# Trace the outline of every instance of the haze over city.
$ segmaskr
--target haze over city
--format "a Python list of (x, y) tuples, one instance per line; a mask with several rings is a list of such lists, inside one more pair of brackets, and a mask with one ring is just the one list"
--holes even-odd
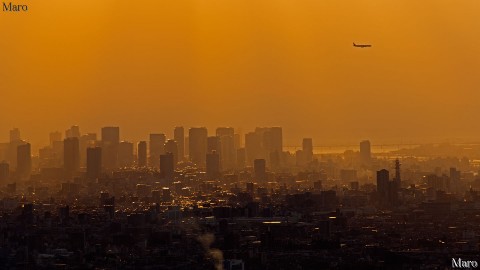
[[(16, 126), (35, 146), (48, 143), (47, 133), (76, 124), (86, 132), (98, 132), (100, 126), (121, 125), (124, 138), (134, 141), (145, 140), (144, 134), (170, 130), (174, 125), (215, 127), (228, 126), (249, 130), (257, 126), (283, 126), (286, 144), (293, 144), (305, 136), (312, 137), (320, 145), (353, 143), (366, 137), (378, 143), (466, 141), (476, 141), (480, 130), (472, 117), (480, 112), (477, 102), (479, 98), (480, 22), (477, 18), (480, 3), (476, 1), (460, 1), (453, 4), (449, 1), (294, 1), (198, 1), (165, 2), (139, 1), (134, 4), (109, 1), (46, 1), (32, 4), (28, 15), (3, 14), (0, 19), (3, 26), (0, 44), (0, 87), (2, 95), (0, 141), (7, 141), (8, 130)], [(352, 42), (373, 44), (373, 48), (361, 49), (352, 47)]]
[(167, 269), (196, 270), (385, 269), (477, 269), (480, 249), (480, 128), (476, 116), (480, 114), (480, 1), (474, 0), (190, 0), (84, 1), (48, 0), (41, 1), (3, 2), (0, 6), (0, 265), (0, 269)]

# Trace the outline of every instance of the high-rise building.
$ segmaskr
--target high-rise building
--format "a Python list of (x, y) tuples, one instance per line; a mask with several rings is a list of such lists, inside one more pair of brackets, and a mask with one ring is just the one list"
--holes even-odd
[(265, 159), (255, 159), (254, 162), (254, 168), (255, 180), (259, 182), (264, 182), (267, 180), (266, 177), (266, 163)]
[(95, 147), (91, 148), (87, 148), (87, 168), (86, 172), (88, 180), (89, 179), (95, 179), (99, 178), (102, 172), (102, 148), (100, 147)]
[(8, 181), (10, 173), (9, 166), (9, 165), (7, 162), (3, 161), (1, 162), (0, 163), (0, 185), (4, 186), (6, 183), (6, 181)]
[(134, 156), (133, 151), (134, 153), (134, 147), (133, 143), (125, 141), (123, 141), (119, 143), (118, 154), (118, 163), (120, 167), (131, 167), (133, 164), (134, 160)]
[(237, 152), (236, 157), (236, 167), (237, 169), (241, 169), (245, 168), (246, 164), (246, 153), (245, 148), (240, 148), (235, 152)]
[(360, 143), (360, 160), (363, 165), (367, 165), (370, 163), (371, 159), (371, 147), (370, 142), (371, 141), (365, 140), (361, 142)]
[(385, 169), (381, 169), (383, 170), (377, 171), (377, 191), (380, 198), (384, 200), (388, 195), (389, 177), (389, 171)]
[(150, 162), (150, 166), (153, 167), (158, 168), (159, 165), (160, 155), (164, 154), (164, 146), (166, 141), (166, 137), (165, 134), (150, 134), (149, 148)]
[(258, 159), (263, 157), (262, 152), (262, 142), (260, 137), (258, 133), (256, 132), (245, 133), (245, 141), (246, 161), (246, 165), (248, 166), (252, 166), (255, 159)]
[(16, 169), (17, 175), (21, 178), (27, 178), (30, 176), (32, 168), (31, 147), (32, 146), (28, 143), (24, 143), (26, 144), (22, 144), (17, 147), (17, 171)]
[(241, 139), (242, 138), (240, 134), (236, 133), (238, 134), (234, 134), (234, 144), (235, 150), (237, 150), (243, 147)]
[(10, 142), (14, 142), (19, 141), (21, 140), (20, 131), (18, 128), (13, 128), (15, 129), (10, 130)]
[(140, 141), (138, 144), (137, 148), (137, 152), (138, 166), (141, 167), (146, 167), (147, 165), (147, 142), (145, 141)]
[(312, 138), (304, 138), (302, 142), (302, 149), (304, 156), (306, 162), (311, 162), (313, 159), (313, 143)]
[(64, 169), (67, 177), (72, 177), (79, 171), (80, 167), (80, 161), (79, 142), (79, 138), (77, 137), (67, 137), (64, 141)]
[(174, 157), (172, 153), (168, 153), (160, 155), (160, 175), (162, 178), (170, 181), (173, 180), (174, 172)]
[(185, 139), (184, 128), (182, 127), (175, 127), (174, 132), (174, 139), (177, 143), (178, 149), (178, 161), (182, 161), (184, 160), (185, 152)]
[(220, 138), (216, 136), (209, 136), (207, 139), (207, 153), (212, 153), (213, 151), (217, 151), (215, 152), (220, 153), (221, 144), (220, 143)]
[(184, 142), (184, 154), (185, 156), (189, 156), (190, 155), (189, 148), (189, 138), (190, 137), (186, 136)]
[(295, 153), (296, 162), (296, 166), (300, 167), (304, 167), (307, 163), (306, 159), (306, 155), (304, 151), (302, 150), (297, 150)]
[(53, 146), (54, 142), (58, 141), (62, 141), (62, 133), (58, 131), (54, 131), (56, 132), (51, 132), (49, 135), (50, 142), (50, 146)]
[(397, 203), (398, 197), (397, 193), (398, 193), (399, 188), (398, 184), (396, 180), (392, 181), (389, 180), (389, 171), (384, 169), (377, 171), (377, 191), (379, 202), (382, 206), (393, 206)]
[(271, 151), (274, 152), (276, 152), (280, 154), (283, 152), (283, 135), (282, 128), (280, 127), (272, 127), (271, 126), (270, 131), (272, 134), (272, 147)]
[(75, 125), (65, 131), (65, 137), (68, 138), (80, 138), (80, 131), (79, 126), (77, 126)]
[(86, 158), (87, 150), (88, 148), (97, 146), (98, 142), (97, 141), (97, 134), (95, 133), (87, 133), (80, 136), (80, 141), (79, 139), (80, 147), (80, 166), (85, 168), (86, 164)]
[(198, 166), (204, 168), (206, 161), (207, 145), (207, 141), (208, 133), (206, 127), (200, 127), (196, 128), (189, 128), (189, 156), (190, 160)]
[(165, 153), (171, 153), (173, 154), (174, 162), (174, 168), (175, 168), (177, 163), (179, 160), (179, 156), (178, 151), (179, 153), (178, 147), (178, 143), (174, 140), (167, 140), (164, 147), (165, 149)]
[(101, 130), (102, 159), (102, 163), (105, 169), (110, 170), (117, 168), (118, 164), (118, 148), (120, 141), (120, 134), (119, 127), (103, 127)]
[(216, 134), (220, 141), (220, 149), (219, 156), (220, 154), (221, 167), (225, 170), (231, 169), (235, 168), (236, 158), (235, 138), (234, 129), (230, 127), (220, 127), (216, 129)]
[(209, 180), (216, 179), (220, 176), (220, 159), (219, 155), (216, 151), (212, 151), (212, 152), (207, 154), (206, 157), (206, 173), (207, 177)]

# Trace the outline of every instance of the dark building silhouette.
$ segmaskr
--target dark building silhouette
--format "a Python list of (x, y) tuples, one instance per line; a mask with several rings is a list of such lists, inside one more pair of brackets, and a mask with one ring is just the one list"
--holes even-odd
[(118, 167), (118, 148), (120, 141), (120, 134), (119, 127), (104, 127), (101, 129), (102, 153), (102, 163), (105, 169), (110, 170), (114, 169)]
[(377, 192), (380, 205), (390, 207), (396, 205), (398, 197), (397, 193), (399, 189), (398, 183), (394, 180), (395, 181), (390, 181), (389, 174), (388, 170), (383, 169), (377, 172)]
[(24, 143), (26, 144), (22, 144), (17, 147), (17, 175), (21, 178), (27, 178), (30, 176), (32, 168), (31, 146), (29, 143)]
[(360, 160), (363, 165), (369, 165), (371, 160), (371, 148), (370, 141), (366, 140), (365, 140), (361, 142), (360, 143)]
[(215, 152), (220, 153), (221, 146), (220, 143), (220, 138), (216, 136), (209, 136), (207, 139), (207, 153), (212, 153), (213, 151), (217, 151)]
[(378, 194), (381, 199), (385, 199), (388, 195), (389, 177), (389, 171), (385, 169), (381, 169), (383, 170), (377, 171), (377, 190)]
[(220, 175), (220, 158), (219, 154), (215, 151), (210, 152), (212, 153), (207, 154), (206, 159), (206, 170), (207, 178), (210, 179), (215, 179), (219, 177)]
[(20, 141), (21, 139), (20, 130), (17, 128), (13, 128), (15, 129), (10, 130), (9, 137), (9, 141), (12, 142)]
[(80, 131), (79, 126), (72, 126), (71, 128), (66, 130), (65, 133), (65, 138), (80, 138)]
[(133, 143), (125, 141), (123, 141), (119, 143), (118, 154), (118, 165), (121, 167), (130, 167), (133, 165), (134, 159), (134, 147)]
[(216, 135), (220, 141), (220, 149), (218, 153), (220, 158), (221, 167), (225, 170), (231, 169), (235, 168), (236, 159), (235, 136), (234, 132), (234, 128), (228, 127), (220, 127), (216, 129)]
[(160, 176), (164, 179), (169, 180), (173, 180), (174, 170), (174, 158), (173, 153), (168, 153), (160, 155)]
[(5, 182), (8, 181), (8, 180), (10, 176), (10, 170), (9, 165), (7, 162), (3, 161), (4, 162), (0, 162), (0, 185), (5, 185)]
[(93, 148), (88, 148), (87, 151), (87, 170), (86, 174), (88, 179), (95, 179), (99, 178), (102, 172), (102, 148), (100, 147), (95, 147)]
[(302, 142), (302, 149), (304, 157), (306, 162), (311, 162), (313, 159), (313, 142), (312, 138), (304, 138)]
[(205, 167), (207, 150), (207, 139), (208, 133), (206, 127), (201, 127), (197, 128), (189, 128), (189, 156), (190, 160), (198, 166), (203, 168)]
[(166, 153), (172, 153), (174, 158), (174, 168), (175, 168), (177, 163), (179, 159), (178, 150), (178, 143), (174, 140), (167, 140), (164, 147)]
[(93, 147), (97, 146), (98, 142), (97, 141), (97, 134), (95, 133), (88, 133), (80, 136), (79, 142), (80, 148), (79, 146), (80, 152), (80, 166), (82, 167), (86, 166), (86, 160), (87, 148)]
[(236, 167), (237, 169), (241, 169), (245, 168), (246, 164), (246, 153), (245, 148), (240, 148), (235, 152), (237, 152), (236, 157)]
[(178, 161), (182, 161), (184, 160), (185, 152), (185, 139), (184, 128), (182, 127), (175, 127), (174, 132), (174, 139), (177, 143), (178, 151)]
[(282, 153), (283, 151), (283, 132), (281, 127), (273, 127), (269, 129), (272, 134), (272, 143), (271, 152)]
[(149, 154), (150, 166), (153, 167), (158, 168), (159, 164), (160, 156), (161, 155), (165, 153), (164, 149), (165, 141), (166, 143), (166, 138), (165, 134), (150, 134), (149, 149)]
[(138, 144), (137, 148), (137, 152), (138, 166), (141, 167), (146, 167), (147, 165), (147, 142), (145, 141), (140, 141)]
[(62, 141), (62, 133), (58, 131), (54, 131), (56, 132), (52, 132), (49, 134), (50, 146), (53, 146), (54, 144), (54, 142)]
[(266, 180), (266, 163), (265, 159), (255, 159), (254, 162), (254, 170), (255, 180), (258, 182), (265, 182)]
[(259, 159), (263, 157), (262, 152), (262, 143), (260, 135), (255, 132), (245, 133), (245, 141), (246, 161), (246, 165), (250, 167), (253, 163), (254, 159)]
[(79, 142), (79, 138), (77, 137), (67, 137), (64, 141), (64, 169), (67, 177), (73, 177), (79, 171), (80, 167), (80, 159)]

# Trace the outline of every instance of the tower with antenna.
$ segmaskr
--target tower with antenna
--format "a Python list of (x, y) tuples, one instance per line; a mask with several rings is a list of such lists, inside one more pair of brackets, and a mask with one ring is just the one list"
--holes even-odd
[(398, 188), (402, 187), (401, 186), (401, 175), (400, 170), (401, 164), (398, 158), (395, 161), (395, 176), (394, 180), (397, 187)]

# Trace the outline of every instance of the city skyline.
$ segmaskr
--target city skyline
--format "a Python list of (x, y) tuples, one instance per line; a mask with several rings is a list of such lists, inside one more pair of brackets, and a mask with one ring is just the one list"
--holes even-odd
[[(92, 132), (101, 126), (112, 125), (123, 127), (125, 138), (137, 141), (145, 134), (169, 129), (174, 125), (214, 127), (228, 125), (246, 130), (259, 126), (283, 126), (288, 136), (287, 141), (299, 141), (304, 134), (326, 144), (356, 141), (365, 138), (378, 142), (439, 142), (456, 138), (466, 141), (475, 141), (480, 130), (471, 117), (480, 113), (475, 100), (479, 100), (477, 65), (480, 60), (480, 22), (477, 18), (478, 2), (461, 1), (453, 5), (448, 1), (344, 1), (336, 3), (325, 1), (272, 1), (210, 2), (191, 0), (172, 3), (148, 2), (149, 11), (123, 4), (111, 5), (107, 3), (88, 5), (84, 2), (53, 1), (31, 6), (28, 16), (8, 14), (0, 17), (0, 23), (6, 25), (0, 45), (0, 56), (4, 64), (0, 66), (2, 98), (0, 141), (4, 141), (9, 128), (20, 127), (29, 138), (36, 139), (60, 126), (79, 125)], [(365, 51), (352, 47), (352, 41), (375, 45)], [(43, 20), (46, 11), (52, 19)]]
[(475, 121), (480, 112), (480, 1), (470, 0), (342, 0), (204, 0), (70, 1), (42, 1), (4, 2), (0, 11), (0, 174), (0, 269), (176, 269), (180, 270), (347, 269), (450, 269), (478, 267), (480, 250), (480, 125)]

